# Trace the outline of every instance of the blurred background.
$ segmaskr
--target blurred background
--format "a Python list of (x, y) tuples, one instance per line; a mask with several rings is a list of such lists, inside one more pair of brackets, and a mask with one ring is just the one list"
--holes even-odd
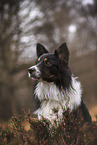
[(23, 115), (23, 112), (29, 112), (29, 110), (33, 111), (34, 105), (33, 97), (32, 95), (34, 82), (28, 78), (27, 70), (30, 66), (34, 64), (36, 57), (36, 45), (39, 41), (41, 43), (51, 52), (64, 42), (66, 42), (70, 51), (70, 64), (73, 72), (75, 76), (78, 76), (82, 84), (83, 92), (83, 97), (87, 105), (92, 116), (93, 120), (96, 120), (97, 112), (97, 0), (51, 0), (0, 0), (0, 122), (9, 120), (11, 116)]

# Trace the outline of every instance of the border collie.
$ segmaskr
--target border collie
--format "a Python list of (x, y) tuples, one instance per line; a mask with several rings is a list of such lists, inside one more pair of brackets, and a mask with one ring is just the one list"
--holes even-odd
[(35, 87), (34, 94), (36, 99), (38, 103), (39, 104), (37, 110), (33, 113), (37, 114), (39, 119), (42, 119), (42, 117), (49, 120), (52, 123), (50, 124), (54, 124), (55, 121), (59, 121), (62, 120), (64, 110), (67, 110), (68, 107), (71, 113), (72, 111), (75, 115), (79, 107), (83, 118), (84, 118), (85, 122), (91, 122), (91, 117), (87, 108), (85, 104), (82, 99), (82, 94), (81, 83), (76, 79), (78, 78), (74, 77), (69, 66), (69, 51), (67, 46), (66, 43), (63, 43), (59, 48), (54, 51), (54, 53), (49, 53), (47, 49), (42, 45), (39, 42), (37, 45), (37, 50), (36, 48), (38, 58), (36, 62), (36, 65), (32, 66), (28, 69), (28, 73), (30, 78), (37, 80), (37, 83)]

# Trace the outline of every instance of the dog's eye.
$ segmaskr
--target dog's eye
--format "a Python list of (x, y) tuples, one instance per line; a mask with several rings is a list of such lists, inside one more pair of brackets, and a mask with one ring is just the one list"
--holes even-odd
[(40, 56), (38, 59), (38, 63), (40, 60)]
[(47, 60), (49, 59), (45, 58), (44, 61), (45, 64), (47, 64), (45, 65), (49, 67), (52, 66), (51, 62)]

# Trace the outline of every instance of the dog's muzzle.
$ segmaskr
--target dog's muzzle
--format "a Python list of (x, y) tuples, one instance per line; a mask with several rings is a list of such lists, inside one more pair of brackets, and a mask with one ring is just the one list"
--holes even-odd
[(40, 72), (37, 66), (33, 66), (28, 69), (28, 73), (29, 77), (34, 78), (32, 79), (36, 79), (40, 78)]

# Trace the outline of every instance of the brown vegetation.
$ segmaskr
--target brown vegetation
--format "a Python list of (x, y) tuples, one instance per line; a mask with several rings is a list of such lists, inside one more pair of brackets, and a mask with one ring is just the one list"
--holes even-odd
[(96, 137), (97, 131), (97, 122), (83, 124), (83, 121), (78, 118), (76, 119), (74, 119), (73, 114), (69, 113), (69, 111), (65, 111), (64, 114), (63, 121), (60, 122), (58, 127), (51, 127), (51, 126), (47, 120), (43, 119), (42, 121), (32, 117), (31, 114), (27, 114), (24, 119), (21, 119), (21, 117), (17, 118), (12, 118), (6, 127), (2, 127), (1, 125), (0, 132), (0, 145), (8, 144), (9, 145), (17, 145), (15, 144), (22, 145), (63, 145), (71, 145), (69, 144), (76, 145), (96, 145), (97, 139), (97, 135)]

